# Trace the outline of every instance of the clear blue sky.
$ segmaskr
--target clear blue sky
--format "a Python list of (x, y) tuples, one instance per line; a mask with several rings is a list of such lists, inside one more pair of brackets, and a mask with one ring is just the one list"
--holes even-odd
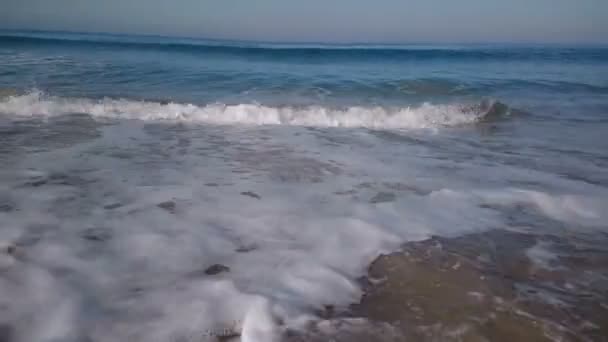
[(0, 28), (81, 31), (169, 35), (212, 38), (267, 41), (352, 42), (559, 42), (608, 43), (608, 0), (219, 0), (0, 0)]

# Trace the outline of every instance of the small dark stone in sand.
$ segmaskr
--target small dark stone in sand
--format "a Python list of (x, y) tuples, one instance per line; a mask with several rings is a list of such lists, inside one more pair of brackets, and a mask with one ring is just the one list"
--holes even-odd
[(109, 210), (117, 209), (118, 208), (122, 206), (122, 204), (120, 203), (114, 203), (110, 204), (106, 205), (105, 204), (104, 209)]
[(10, 255), (15, 255), (17, 251), (17, 247), (16, 246), (11, 244), (11, 245), (6, 246), (6, 253)]
[(254, 250), (258, 249), (258, 246), (254, 244), (250, 244), (252, 245), (246, 245), (238, 247), (235, 251), (239, 253), (245, 253), (250, 252)]
[(242, 195), (254, 198), (259, 200), (260, 198), (261, 200), (261, 196), (255, 193), (250, 191), (245, 191), (247, 192), (241, 192), (241, 196)]
[(86, 229), (83, 235), (83, 238), (90, 241), (101, 242), (109, 240), (111, 236), (110, 232), (103, 228), (88, 228), (90, 229)]
[(354, 190), (347, 190), (343, 191), (337, 191), (333, 193), (336, 195), (352, 195), (356, 194), (356, 191)]
[(174, 201), (168, 201), (160, 203), (156, 206), (167, 211), (170, 213), (174, 214), (175, 213), (176, 205)]
[(378, 203), (391, 202), (395, 201), (396, 197), (395, 194), (387, 192), (380, 192), (370, 199), (370, 203), (374, 203), (374, 204)]
[(138, 294), (143, 292), (144, 291), (143, 287), (136, 286), (129, 289), (130, 294), (131, 293), (134, 294)]
[(217, 274), (230, 271), (230, 268), (227, 266), (220, 264), (214, 264), (206, 269), (204, 272), (207, 275), (217, 275)]
[(4, 323), (0, 323), (0, 342), (9, 342), (13, 341), (13, 327), (8, 324)]
[(0, 212), (9, 212), (15, 209), (14, 208), (11, 204), (6, 203), (2, 203), (1, 205), (0, 203)]
[(34, 187), (38, 187), (47, 184), (47, 180), (45, 179), (39, 179), (41, 180), (36, 180), (26, 183), (26, 185)]
[(336, 312), (335, 311), (335, 307), (332, 305), (324, 305), (322, 310), (319, 312), (318, 313), (319, 316), (325, 319), (330, 319), (334, 317), (335, 317)]
[(240, 336), (240, 334), (236, 332), (233, 333), (224, 335), (222, 335), (216, 336), (216, 338), (219, 342), (223, 342), (240, 341), (240, 339), (238, 339)]
[(383, 182), (382, 185), (387, 188), (391, 190), (394, 190), (404, 192), (411, 192), (415, 194), (423, 196), (426, 195), (430, 194), (431, 192), (430, 190), (421, 188), (417, 186), (402, 183), (396, 182)]
[(77, 179), (72, 179), (69, 175), (62, 173), (53, 173), (48, 177), (52, 184), (63, 185), (73, 185), (73, 182)]

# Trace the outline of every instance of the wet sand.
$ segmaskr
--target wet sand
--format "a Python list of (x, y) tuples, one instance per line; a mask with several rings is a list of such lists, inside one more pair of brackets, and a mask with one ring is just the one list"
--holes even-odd
[(608, 235), (597, 232), (566, 234), (558, 236), (500, 230), (454, 238), (434, 238), (424, 241), (405, 244), (401, 251), (380, 257), (370, 266), (368, 278), (364, 279), (365, 295), (359, 303), (343, 310), (328, 308), (325, 313), (327, 319), (316, 324), (306, 336), (295, 334), (288, 341), (563, 341), (608, 341)]

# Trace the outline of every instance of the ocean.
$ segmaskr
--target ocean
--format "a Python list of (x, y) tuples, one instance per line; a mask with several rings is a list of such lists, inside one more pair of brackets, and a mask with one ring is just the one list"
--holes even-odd
[(0, 277), (0, 341), (247, 341), (396, 341), (523, 340), (602, 341), (608, 332), (608, 115), (608, 47), (551, 45), (369, 45), (279, 44), (100, 34), (0, 31)]

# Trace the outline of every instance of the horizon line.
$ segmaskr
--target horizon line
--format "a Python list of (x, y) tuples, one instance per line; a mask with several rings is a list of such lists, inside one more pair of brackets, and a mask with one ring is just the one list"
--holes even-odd
[(589, 47), (608, 47), (608, 42), (551, 42), (529, 41), (439, 41), (382, 41), (350, 41), (344, 42), (332, 41), (294, 40), (296, 41), (280, 40), (264, 40), (221, 38), (212, 38), (200, 36), (154, 34), (148, 33), (133, 33), (94, 31), (81, 31), (42, 29), (20, 28), (4, 28), (0, 27), (0, 33), (4, 32), (23, 33), (48, 33), (80, 35), (101, 35), (123, 37), (140, 37), (170, 39), (182, 39), (212, 42), (255, 44), (284, 45), (303, 45), (345, 46), (390, 46), (425, 45), (436, 46), (445, 45), (466, 46), (501, 45), (524, 46), (566, 46)]

